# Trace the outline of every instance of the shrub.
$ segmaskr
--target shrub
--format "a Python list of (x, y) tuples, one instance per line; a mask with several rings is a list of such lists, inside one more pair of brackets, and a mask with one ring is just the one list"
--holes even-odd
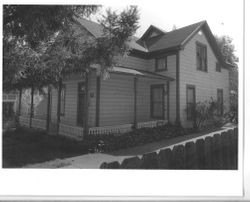
[(89, 148), (90, 151), (97, 152), (109, 152), (120, 149), (124, 149), (130, 147), (137, 146), (148, 143), (177, 136), (181, 136), (186, 134), (185, 130), (183, 128), (168, 124), (168, 125), (161, 126), (153, 128), (148, 128), (134, 129), (133, 131), (120, 135), (111, 134), (99, 135), (93, 135), (89, 136), (84, 140), (85, 144), (88, 144)]
[[(193, 128), (196, 130), (198, 130), (206, 126), (211, 125), (211, 124), (216, 126), (216, 125), (220, 124), (222, 119), (223, 115), (220, 115), (217, 113), (219, 108), (219, 105), (217, 101), (213, 100), (213, 98), (211, 98), (208, 102), (208, 100), (201, 102), (197, 102), (193, 107)], [(187, 110), (186, 108), (185, 110)]]

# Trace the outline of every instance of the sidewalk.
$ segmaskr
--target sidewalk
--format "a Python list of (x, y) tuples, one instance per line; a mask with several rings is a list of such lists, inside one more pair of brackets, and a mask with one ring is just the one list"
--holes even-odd
[(165, 148), (171, 148), (179, 144), (184, 144), (187, 142), (213, 135), (216, 133), (222, 132), (234, 128), (231, 126), (226, 126), (220, 130), (206, 134), (199, 133), (175, 138), (168, 140), (164, 140), (157, 142), (150, 143), (145, 145), (119, 150), (109, 153), (99, 153), (87, 154), (79, 156), (69, 158), (65, 159), (58, 159), (51, 161), (35, 164), (25, 166), (25, 168), (86, 168), (84, 169), (90, 168), (94, 169), (100, 167), (101, 163), (106, 162), (118, 161), (121, 162), (126, 158), (134, 156), (140, 156), (146, 153), (155, 151), (157, 152)]

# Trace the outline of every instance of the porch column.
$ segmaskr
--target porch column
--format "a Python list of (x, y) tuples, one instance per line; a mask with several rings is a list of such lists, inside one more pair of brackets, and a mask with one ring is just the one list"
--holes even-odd
[(89, 77), (88, 72), (86, 72), (85, 79), (85, 98), (84, 113), (84, 117), (83, 121), (84, 119), (83, 128), (84, 126), (83, 131), (83, 139), (87, 136), (89, 132), (88, 119), (89, 109), (88, 111), (89, 99), (89, 89), (88, 82), (89, 78), (87, 77)]
[(166, 83), (167, 97), (167, 118), (169, 123), (169, 109), (170, 111), (169, 103), (170, 105), (169, 101), (170, 97), (169, 99), (170, 92), (169, 94), (169, 84), (170, 84), (168, 80)]
[(100, 95), (101, 81), (101, 77), (99, 76), (97, 76), (96, 85), (96, 125), (95, 123), (96, 127), (99, 127), (100, 119)]
[(176, 55), (176, 119), (175, 123), (177, 126), (181, 126), (180, 115), (180, 59), (179, 50)]
[(134, 77), (134, 128), (137, 128), (137, 88), (138, 78), (136, 77)]
[(60, 79), (58, 85), (58, 89), (57, 104), (57, 123), (56, 128), (57, 126), (56, 131), (57, 135), (59, 135), (59, 131), (60, 127), (59, 128), (60, 123), (61, 109), (61, 97), (62, 83), (62, 79)]
[(47, 112), (46, 127), (46, 131), (49, 132), (49, 128), (50, 118), (50, 110), (51, 106), (50, 108), (51, 101), (50, 103), (51, 99), (51, 88), (52, 87), (48, 86), (48, 90), (47, 105)]

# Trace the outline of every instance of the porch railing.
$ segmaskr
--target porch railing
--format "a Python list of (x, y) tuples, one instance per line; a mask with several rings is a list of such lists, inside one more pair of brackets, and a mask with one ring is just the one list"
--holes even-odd
[[(132, 128), (133, 124), (124, 124), (120, 125), (109, 126), (99, 127), (93, 127), (89, 128), (89, 134), (91, 135), (106, 134), (120, 134), (132, 131)], [(72, 126), (60, 123), (59, 128), (59, 134), (73, 138), (80, 139), (82, 138), (83, 131), (83, 127)], [(151, 128), (163, 125), (167, 123), (169, 121), (165, 120), (155, 120), (153, 121), (140, 122), (137, 124), (137, 128)], [(42, 119), (32, 118), (32, 126), (33, 128), (46, 129), (46, 120)], [(20, 116), (20, 124), (25, 126), (29, 126), (29, 117)]]

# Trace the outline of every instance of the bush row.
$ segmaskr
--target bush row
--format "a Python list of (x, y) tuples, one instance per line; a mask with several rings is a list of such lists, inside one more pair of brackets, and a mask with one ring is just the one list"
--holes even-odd
[(170, 138), (178, 136), (182, 136), (186, 134), (185, 130), (183, 128), (168, 124), (166, 125), (153, 128), (146, 128), (136, 129), (130, 132), (120, 135), (115, 134), (95, 135), (88, 136), (83, 142), (88, 145), (91, 152), (108, 152), (116, 150), (142, 145), (146, 143), (150, 143), (152, 142)]

